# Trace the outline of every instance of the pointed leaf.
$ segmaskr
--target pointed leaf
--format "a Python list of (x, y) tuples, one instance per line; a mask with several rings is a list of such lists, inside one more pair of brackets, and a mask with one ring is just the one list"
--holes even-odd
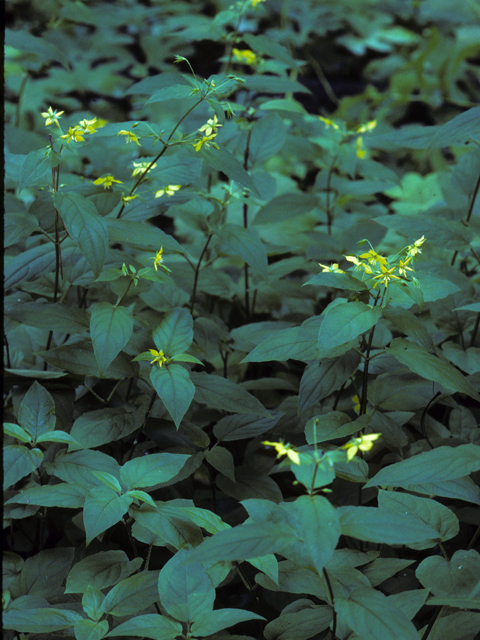
[(145, 615), (136, 616), (116, 627), (111, 632), (107, 634), (107, 637), (128, 636), (147, 638), (154, 640), (174, 640), (182, 634), (182, 627), (181, 623), (161, 615), (157, 614), (143, 614)]
[(87, 495), (85, 501), (83, 513), (83, 520), (85, 528), (87, 545), (98, 535), (117, 523), (124, 516), (133, 500), (129, 495), (119, 495), (113, 490), (106, 486), (102, 485), (91, 489)]
[(95, 356), (101, 373), (103, 374), (111, 363), (129, 341), (133, 331), (134, 321), (131, 310), (121, 306), (114, 306), (107, 302), (99, 302), (92, 310), (90, 325), (90, 330)]
[(149, 487), (168, 481), (177, 475), (191, 456), (183, 454), (161, 453), (138, 457), (126, 462), (120, 470), (120, 477), (122, 481), (129, 489)]
[(316, 495), (304, 495), (295, 500), (295, 511), (297, 515), (297, 527), (298, 535), (302, 540), (312, 558), (315, 569), (320, 574), (332, 557), (342, 531), (339, 521), (337, 511), (325, 497)]
[(222, 377), (201, 372), (202, 373), (191, 373), (191, 379), (195, 386), (195, 400), (210, 407), (243, 414), (254, 414), (271, 418), (271, 415), (255, 397), (237, 384), (228, 379)]
[(370, 329), (377, 323), (383, 312), (380, 307), (371, 307), (361, 302), (345, 302), (328, 308), (318, 334), (318, 349), (320, 353), (349, 342)]
[(197, 637), (205, 637), (213, 634), (237, 624), (251, 620), (266, 620), (261, 616), (249, 611), (227, 608), (223, 609), (207, 612), (197, 617), (191, 628), (192, 634)]
[(220, 251), (229, 255), (239, 256), (257, 273), (265, 280), (268, 266), (266, 246), (260, 239), (255, 230), (250, 228), (246, 229), (238, 225), (230, 224), (225, 224), (217, 233), (219, 240)]
[(190, 346), (193, 340), (193, 319), (191, 315), (187, 310), (180, 307), (176, 307), (168, 312), (160, 324), (153, 332), (153, 340), (158, 350), (162, 350), (166, 356), (173, 356), (187, 350)]
[(49, 392), (36, 381), (32, 385), (25, 395), (20, 405), (18, 416), (18, 421), (32, 436), (35, 440), (40, 435), (54, 429), (56, 424), (55, 411), (55, 404), (53, 399)]
[(185, 414), (189, 408), (195, 394), (195, 387), (188, 372), (183, 366), (175, 364), (170, 364), (167, 366), (161, 367), (153, 366), (150, 372), (150, 379), (158, 395), (162, 401), (178, 429), (181, 422)]
[(159, 571), (143, 571), (123, 580), (111, 589), (104, 599), (102, 607), (104, 612), (109, 615), (122, 617), (135, 614), (157, 601), (158, 597), (157, 585)]

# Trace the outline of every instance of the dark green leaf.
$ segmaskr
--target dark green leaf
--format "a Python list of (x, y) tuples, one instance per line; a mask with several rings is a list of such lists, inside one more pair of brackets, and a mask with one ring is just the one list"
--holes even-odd
[(226, 416), (218, 421), (212, 430), (217, 440), (226, 442), (256, 437), (263, 434), (273, 428), (278, 422), (282, 416), (280, 412), (272, 417), (259, 417), (258, 414), (245, 414)]
[(153, 340), (158, 350), (162, 350), (167, 357), (182, 353), (189, 348), (193, 340), (193, 319), (191, 315), (187, 310), (180, 307), (175, 307), (168, 312), (158, 327), (153, 332)]
[(90, 330), (95, 356), (101, 373), (104, 373), (115, 358), (129, 341), (133, 331), (134, 322), (132, 311), (122, 306), (114, 306), (107, 302), (101, 302), (94, 306), (91, 315), (90, 326)]
[(124, 516), (133, 500), (133, 498), (127, 495), (119, 495), (107, 486), (103, 486), (93, 487), (86, 496), (83, 513), (83, 520), (85, 528), (87, 545), (98, 535), (102, 533), (115, 524)]
[(77, 620), (81, 619), (80, 613), (63, 609), (47, 608), (36, 609), (35, 608), (24, 611), (11, 610), (3, 613), (3, 628), (25, 633), (49, 633), (59, 631), (73, 626)]
[(177, 475), (190, 457), (190, 455), (166, 453), (159, 453), (135, 458), (125, 463), (120, 470), (120, 478), (128, 489), (149, 487), (166, 482)]
[(150, 379), (156, 391), (172, 418), (178, 430), (181, 421), (189, 408), (195, 393), (195, 388), (188, 371), (183, 366), (175, 364), (171, 364), (161, 367), (153, 366), (150, 371)]
[(54, 430), (56, 422), (55, 411), (55, 404), (53, 399), (49, 392), (36, 381), (32, 385), (25, 395), (20, 405), (18, 412), (18, 419), (20, 423), (32, 436), (35, 442), (39, 435)]
[(142, 559), (137, 557), (130, 562), (125, 552), (120, 550), (108, 550), (88, 556), (75, 564), (68, 575), (65, 593), (84, 593), (89, 585), (98, 589), (103, 589), (119, 582), (138, 569), (142, 563)]
[(43, 460), (43, 454), (39, 448), (32, 449), (19, 445), (9, 445), (4, 447), (3, 452), (3, 466), (5, 471), (3, 481), (4, 490), (14, 484), (40, 466)]
[(225, 224), (217, 233), (219, 240), (220, 251), (229, 255), (238, 256), (242, 258), (252, 269), (255, 272), (265, 279), (267, 275), (267, 270), (268, 266), (267, 259), (266, 247), (259, 237), (255, 230), (251, 228), (246, 229), (238, 225), (230, 224)]
[(136, 616), (125, 622), (119, 625), (107, 635), (107, 637), (128, 636), (147, 638), (154, 640), (174, 640), (182, 634), (182, 627), (181, 623), (161, 615), (155, 614), (146, 614), (144, 615)]
[(159, 571), (144, 571), (123, 580), (111, 589), (103, 601), (103, 609), (106, 614), (122, 617), (135, 614), (159, 600), (158, 595), (157, 587)]
[(222, 377), (201, 372), (202, 373), (191, 373), (191, 379), (195, 386), (195, 400), (210, 407), (245, 414), (251, 414), (263, 416), (271, 419), (271, 415), (256, 398), (234, 382)]

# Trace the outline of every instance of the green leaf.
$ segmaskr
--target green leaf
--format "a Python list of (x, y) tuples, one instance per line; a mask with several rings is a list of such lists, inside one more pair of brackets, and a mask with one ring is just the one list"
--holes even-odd
[(103, 602), (103, 611), (107, 614), (120, 617), (134, 615), (159, 600), (158, 595), (157, 587), (159, 571), (144, 571), (135, 575), (125, 579), (112, 588), (106, 596)]
[(320, 362), (316, 361), (308, 364), (301, 378), (299, 392), (299, 412), (304, 411), (336, 391), (351, 377), (358, 367), (360, 361), (360, 357), (355, 351), (350, 351), (337, 358), (325, 359)]
[(251, 620), (265, 620), (265, 618), (253, 612), (229, 608), (221, 608), (223, 609), (206, 612), (197, 617), (191, 627), (191, 633), (197, 637), (205, 637), (237, 624)]
[(480, 554), (473, 549), (466, 551), (457, 549), (449, 561), (439, 556), (431, 556), (422, 560), (415, 573), (417, 578), (424, 587), (432, 592), (435, 596), (440, 597), (469, 598), (478, 596), (480, 569)]
[(395, 338), (387, 349), (400, 363), (406, 366), (412, 371), (425, 378), (434, 381), (455, 392), (464, 393), (476, 400), (480, 401), (480, 396), (466, 377), (462, 375), (459, 371), (447, 362), (430, 353), (423, 347), (402, 338)]
[(89, 488), (92, 486), (98, 486), (102, 483), (92, 474), (93, 470), (109, 473), (119, 479), (119, 466), (115, 459), (101, 452), (97, 451), (84, 450), (71, 453), (62, 450), (57, 455), (55, 459), (52, 463), (48, 463), (48, 472), (56, 476), (66, 482), (78, 483)]
[(143, 491), (139, 490), (131, 490), (127, 492), (131, 497), (140, 501), (141, 502), (146, 503), (153, 507), (153, 508), (157, 508), (154, 501), (149, 494)]
[(119, 440), (133, 432), (138, 426), (137, 421), (132, 413), (128, 413), (124, 408), (105, 408), (83, 413), (80, 417), (76, 419), (69, 434), (75, 439), (76, 443), (69, 445), (69, 452), (81, 449), (86, 449), (98, 447), (104, 444)]
[(459, 522), (457, 516), (447, 507), (433, 500), (427, 498), (423, 498), (396, 491), (388, 491), (380, 490), (378, 494), (378, 505), (381, 509), (385, 509), (395, 512), (414, 516), (438, 532), (436, 538), (431, 540), (427, 540), (416, 545), (417, 550), (435, 546), (439, 541), (443, 542), (456, 536), (459, 531)]
[(20, 426), (13, 423), (4, 423), (3, 426), (4, 433), (20, 441), (25, 443), (32, 442), (32, 438), (30, 434), (29, 434)]
[(105, 218), (105, 222), (107, 226), (110, 242), (120, 243), (129, 246), (145, 251), (152, 251), (152, 259), (156, 256), (154, 255), (162, 246), (164, 250), (164, 257), (166, 252), (174, 252), (182, 254), (186, 253), (185, 249), (170, 235), (144, 221), (140, 222), (129, 220), (110, 218)]
[(181, 353), (189, 348), (193, 340), (193, 319), (191, 315), (187, 310), (180, 307), (177, 307), (170, 310), (165, 316), (161, 323), (153, 332), (153, 340), (158, 350), (162, 350), (166, 356), (171, 356)]
[[(458, 611), (447, 615), (438, 617), (428, 637), (431, 640), (443, 640), (448, 638), (448, 640), (475, 640), (478, 636), (478, 630), (480, 627), (480, 614), (463, 611)], [(456, 601), (461, 603), (462, 599), (445, 599), (444, 605), (448, 607), (469, 608), (480, 609), (480, 599), (472, 603), (468, 606), (469, 600), (464, 601), (465, 606), (455, 604)], [(425, 604), (440, 604), (440, 599), (433, 598)]]
[(387, 411), (406, 410), (410, 411), (423, 408), (428, 405), (432, 397), (432, 386), (430, 382), (409, 371), (397, 371), (390, 373), (380, 374), (373, 380), (369, 383), (367, 396), (369, 401), (380, 408)]
[(370, 329), (377, 323), (383, 312), (380, 307), (371, 307), (361, 302), (346, 302), (327, 308), (324, 319), (319, 331), (317, 347), (320, 353), (349, 342)]
[(305, 282), (303, 286), (309, 285), (313, 285), (330, 288), (336, 288), (346, 290), (368, 292), (365, 283), (348, 273), (328, 272), (329, 271), (324, 272), (322, 271), (306, 282)]
[(47, 432), (54, 430), (56, 422), (55, 413), (55, 404), (53, 399), (49, 392), (35, 380), (23, 398), (18, 413), (18, 421), (32, 436), (35, 442), (38, 436)]
[(26, 504), (31, 504), (48, 507), (59, 507), (75, 509), (83, 507), (85, 496), (85, 490), (81, 485), (72, 483), (59, 483), (61, 484), (39, 486), (26, 489), (20, 492), (5, 503)]
[(174, 640), (182, 634), (182, 627), (181, 623), (161, 615), (155, 614), (147, 614), (136, 616), (125, 622), (119, 625), (108, 634), (107, 637), (124, 636), (129, 636), (147, 638), (154, 640)]
[(419, 638), (416, 628), (406, 615), (379, 591), (365, 587), (357, 587), (352, 590), (347, 598), (339, 597), (335, 598), (335, 608), (341, 622), (349, 627), (360, 637), (367, 637), (373, 640), (415, 640)]
[(130, 339), (133, 331), (134, 321), (132, 311), (122, 306), (114, 306), (107, 302), (100, 302), (93, 307), (90, 323), (90, 330), (95, 356), (101, 373), (103, 374), (115, 358), (126, 345)]
[(303, 323), (300, 327), (293, 327), (276, 331), (259, 343), (240, 363), (253, 362), (278, 361), (286, 361), (289, 359), (294, 359), (308, 362), (316, 359), (316, 348), (320, 323), (324, 320), (316, 315)]
[(159, 453), (135, 458), (126, 462), (120, 470), (120, 478), (128, 489), (151, 487), (155, 485), (169, 481), (179, 473), (187, 461), (192, 456), (181, 454), (163, 453)]
[(195, 357), (189, 354), (185, 353), (181, 353), (171, 357), (170, 360), (173, 362), (189, 362), (201, 365), (201, 366), (205, 366), (203, 362)]
[(73, 626), (81, 617), (79, 613), (63, 609), (47, 608), (42, 608), (38, 609), (32, 608), (26, 610), (20, 611), (13, 609), (3, 613), (3, 627), (7, 630), (13, 630), (23, 633), (50, 633), (66, 629)]
[(105, 637), (109, 629), (109, 624), (107, 620), (97, 621), (86, 619), (82, 619), (75, 622), (74, 629), (76, 640), (100, 640)]
[(181, 549), (163, 567), (158, 578), (158, 592), (161, 602), (167, 613), (177, 620), (190, 624), (202, 616), (213, 611), (213, 606), (215, 598), (215, 589), (208, 574), (198, 561), (186, 561), (193, 557), (187, 549)]
[(350, 536), (360, 540), (385, 544), (403, 544), (408, 546), (412, 543), (418, 543), (439, 537), (437, 531), (414, 516), (373, 507), (362, 507), (346, 506), (337, 508), (339, 518), (343, 535)]
[(261, 196), (257, 189), (255, 184), (240, 162), (226, 149), (222, 147), (216, 149), (211, 146), (207, 149), (204, 145), (196, 154), (203, 159), (213, 168), (226, 174), (231, 179), (250, 190), (259, 197)]
[(119, 495), (113, 490), (106, 486), (102, 485), (103, 486), (93, 487), (86, 496), (83, 513), (83, 521), (85, 528), (87, 546), (98, 535), (117, 523), (124, 516), (133, 500), (129, 495)]
[(39, 245), (21, 252), (17, 255), (7, 260), (5, 264), (4, 279), (5, 290), (7, 291), (26, 281), (38, 279), (45, 274), (53, 271), (55, 267), (55, 249), (52, 243)]
[(52, 158), (47, 149), (43, 148), (30, 152), (25, 158), (20, 169), (19, 182), (19, 191), (21, 191), (26, 187), (31, 187), (35, 185), (44, 186), (51, 183), (52, 175), (52, 160), (55, 160), (58, 165), (58, 156), (56, 153)]
[(303, 115), (307, 115), (305, 108), (298, 102), (294, 100), (290, 99), (274, 99), (263, 102), (261, 105), (261, 110), (273, 110), (277, 111), (298, 113)]
[(266, 116), (255, 121), (252, 128), (250, 138), (250, 153), (249, 160), (251, 164), (269, 159), (279, 152), (286, 140), (287, 136), (287, 128), (278, 114), (274, 113)]
[(180, 100), (191, 97), (192, 87), (188, 85), (184, 84), (175, 84), (170, 86), (163, 88), (157, 91), (149, 98), (145, 104), (148, 104), (158, 102), (162, 102), (174, 99), (175, 100)]
[(178, 429), (182, 420), (190, 405), (195, 394), (195, 388), (188, 371), (182, 365), (172, 364), (163, 367), (153, 366), (150, 371), (150, 378), (155, 390), (162, 401)]
[(273, 412), (273, 417), (259, 417), (258, 414), (245, 414), (225, 416), (216, 423), (213, 428), (213, 433), (218, 440), (226, 442), (258, 437), (273, 428), (281, 418), (283, 414), (280, 412)]
[(388, 466), (382, 469), (366, 484), (366, 488), (374, 486), (406, 486), (414, 484), (421, 484), (460, 478), (480, 469), (480, 446), (472, 444), (466, 444), (455, 447), (442, 446), (432, 450), (424, 452), (402, 461)]
[(203, 537), (199, 526), (193, 523), (191, 519), (182, 512), (179, 508), (169, 504), (160, 503), (153, 509), (147, 504), (143, 504), (141, 508), (132, 511), (133, 516), (137, 524), (151, 531), (155, 534), (155, 545), (170, 545), (176, 549), (180, 549), (189, 546), (196, 546), (201, 543)]
[(64, 222), (69, 235), (73, 242), (78, 246), (92, 268), (95, 277), (99, 276), (102, 270), (108, 250), (108, 233), (107, 226), (104, 220), (98, 213), (92, 201), (75, 192), (66, 194), (58, 193), (54, 196), (55, 205)]
[(213, 563), (222, 560), (242, 560), (254, 558), (272, 553), (279, 553), (287, 546), (297, 540), (297, 534), (292, 528), (285, 524), (275, 524), (271, 522), (264, 523), (244, 524), (227, 530), (221, 531), (206, 540), (192, 552), (191, 559), (196, 561)]
[(238, 225), (230, 224), (224, 224), (217, 233), (219, 241), (219, 251), (228, 255), (239, 256), (257, 273), (264, 279), (267, 277), (267, 273), (268, 263), (267, 259), (266, 246), (260, 239), (255, 229), (249, 228), (246, 229)]
[(440, 481), (432, 483), (405, 485), (406, 490), (431, 496), (433, 495), (457, 499), (471, 502), (480, 506), (480, 489), (473, 481), (470, 477), (466, 476), (452, 480)]
[(69, 434), (63, 431), (55, 430), (44, 433), (37, 438), (37, 443), (48, 442), (53, 442), (69, 444), (76, 443), (75, 439)]
[(306, 443), (311, 444), (325, 442), (330, 440), (347, 436), (352, 434), (358, 431), (362, 428), (345, 413), (337, 411), (333, 411), (320, 415), (316, 416), (308, 421), (305, 428)]
[(342, 532), (338, 517), (337, 511), (325, 497), (316, 495), (306, 495), (298, 497), (294, 503), (297, 519), (297, 529), (298, 537), (302, 540), (312, 559), (316, 571), (320, 574), (325, 566), (330, 560), (337, 545), (340, 536)]
[(291, 612), (286, 607), (287, 611), (283, 610), (280, 616), (266, 625), (264, 632), (266, 640), (304, 640), (316, 636), (327, 628), (332, 621), (332, 610), (330, 606), (325, 606), (315, 605), (312, 603), (307, 606), (307, 600), (292, 602), (293, 606), (305, 602), (305, 606)]
[[(256, 215), (253, 222), (254, 225), (277, 224), (294, 217), (296, 218), (304, 215), (318, 206), (317, 198), (309, 194), (301, 192), (283, 194), (275, 197), (266, 204)], [(279, 118), (278, 114), (273, 114), (261, 119), (260, 122), (273, 117)]]
[(98, 471), (92, 471), (93, 476), (100, 480), (102, 484), (108, 487), (114, 491), (118, 494), (122, 493), (122, 488), (120, 483), (115, 476), (106, 472)]
[(235, 483), (234, 462), (233, 455), (225, 447), (216, 446), (205, 453), (205, 460), (218, 471)]
[[(102, 604), (105, 596), (100, 590), (90, 585), (89, 585), (85, 591), (82, 598), (82, 604), (84, 612), (94, 621), (98, 621), (103, 615)], [(108, 625), (107, 630), (108, 632)]]
[[(42, 596), (42, 598), (55, 598), (63, 594), (63, 588), (62, 584), (70, 569), (74, 554), (74, 549), (71, 547), (59, 547), (52, 549), (46, 549), (41, 551), (35, 555), (30, 555), (23, 564), (20, 574), (9, 587), (13, 598), (15, 598), (21, 595)], [(35, 604), (31, 606), (39, 606)]]
[(397, 306), (388, 305), (382, 310), (383, 317), (390, 321), (394, 327), (406, 335), (412, 338), (431, 353), (435, 355), (435, 347), (432, 339), (424, 324), (412, 312)]
[(5, 29), (5, 44), (11, 47), (37, 55), (43, 64), (51, 61), (60, 62), (66, 69), (70, 68), (67, 57), (63, 51), (52, 43), (47, 41), (43, 38), (34, 36), (27, 31), (20, 29), (17, 30)]
[(458, 115), (448, 122), (443, 125), (436, 131), (429, 144), (429, 148), (445, 147), (452, 145), (463, 145), (477, 136), (480, 128), (480, 107), (474, 107)]
[(245, 414), (251, 414), (263, 416), (271, 418), (271, 415), (256, 398), (241, 387), (228, 379), (218, 376), (202, 372), (200, 373), (191, 373), (191, 379), (195, 387), (195, 400), (210, 407)]
[(143, 561), (140, 557), (129, 562), (126, 552), (119, 550), (108, 550), (88, 556), (75, 564), (68, 575), (65, 593), (84, 593), (89, 585), (98, 589), (103, 589), (117, 583), (139, 569)]
[(43, 460), (43, 454), (39, 448), (29, 449), (24, 446), (18, 445), (9, 445), (4, 447), (3, 452), (3, 462), (4, 472), (3, 485), (5, 489), (13, 485), (21, 479), (39, 467)]
[(292, 56), (288, 49), (266, 35), (254, 35), (251, 33), (246, 32), (243, 36), (245, 41), (253, 51), (259, 54), (264, 54), (284, 63), (293, 69), (299, 69), (297, 62)]
[(45, 351), (40, 351), (36, 354), (50, 364), (59, 368), (73, 373), (110, 379), (121, 379), (134, 376), (137, 370), (135, 365), (132, 364), (129, 357), (122, 353), (117, 356), (103, 375), (98, 371), (98, 366), (93, 349), (93, 345), (89, 342), (85, 341), (66, 345)]
[(228, 495), (238, 500), (243, 500), (251, 498), (260, 499), (266, 499), (276, 503), (282, 502), (283, 495), (277, 483), (268, 475), (264, 472), (246, 465), (235, 467), (235, 482), (224, 476), (218, 475), (216, 479), (216, 483), (219, 489)]

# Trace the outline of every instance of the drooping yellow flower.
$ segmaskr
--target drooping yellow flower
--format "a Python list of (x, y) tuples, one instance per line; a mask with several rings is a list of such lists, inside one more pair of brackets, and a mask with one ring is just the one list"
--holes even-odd
[(253, 8), (254, 7), (255, 7), (259, 4), (263, 2), (265, 2), (265, 0), (251, 0)]
[(113, 183), (117, 183), (122, 184), (122, 181), (114, 179), (115, 178), (111, 175), (107, 175), (94, 181), (93, 184), (98, 185), (103, 185), (104, 189), (110, 189)]
[(212, 141), (215, 137), (215, 135), (212, 135), (208, 136), (203, 136), (198, 140), (194, 143), (192, 143), (192, 144), (197, 152), (198, 151), (203, 147), (201, 146), (205, 146), (205, 148), (210, 148), (208, 147), (213, 146), (215, 148), (219, 149), (218, 145), (212, 142)]
[(322, 273), (325, 272), (341, 273), (345, 273), (345, 271), (341, 270), (338, 263), (334, 263), (329, 266), (319, 263), (319, 266), (322, 267)]
[(292, 449), (290, 444), (286, 444), (286, 445), (282, 442), (275, 442), (265, 441), (261, 444), (274, 447), (277, 452), (278, 457), (285, 455), (295, 464), (300, 464), (300, 460), (299, 455), (294, 449)]
[(203, 132), (205, 136), (214, 138), (218, 133), (218, 128), (224, 125), (218, 122), (216, 113), (213, 118), (208, 120), (207, 123), (198, 129), (199, 132)]
[(41, 113), (42, 117), (46, 118), (45, 126), (48, 126), (52, 124), (56, 124), (59, 128), (60, 126), (58, 120), (64, 112), (65, 111), (58, 111), (56, 110), (54, 111), (51, 106), (50, 106), (46, 112)]
[(163, 350), (158, 351), (153, 349), (149, 349), (150, 352), (154, 358), (155, 359), (151, 360), (151, 364), (157, 363), (160, 368), (165, 364), (168, 363), (168, 358), (165, 357)]
[(97, 118), (95, 117), (91, 120), (81, 120), (78, 126), (80, 131), (81, 129), (83, 134), (89, 133), (90, 134), (96, 133), (95, 132), (98, 127)]
[(329, 119), (319, 116), (319, 119), (326, 124), (327, 127), (331, 127), (335, 129), (335, 130), (339, 130), (340, 128), (336, 123)]
[(245, 64), (252, 65), (257, 61), (257, 57), (255, 53), (248, 49), (240, 50), (236, 48), (233, 48), (232, 52), (238, 62)]
[(374, 120), (373, 120), (356, 128), (355, 132), (359, 133), (363, 133), (368, 132), (372, 130), (376, 127), (378, 121)]
[(349, 255), (345, 255), (347, 256), (344, 256), (346, 260), (355, 264), (355, 271), (357, 271), (362, 268), (364, 269), (365, 273), (370, 274), (374, 273), (373, 272), (371, 266), (365, 261), (360, 260), (355, 256)]
[(82, 134), (84, 133), (77, 125), (73, 127), (70, 127), (67, 133), (59, 137), (66, 140), (67, 144), (71, 142), (72, 140), (75, 142), (84, 141), (83, 135)]
[(375, 265), (380, 264), (387, 265), (388, 263), (385, 257), (379, 254), (372, 249), (371, 250), (359, 256), (362, 260), (366, 260), (370, 265)]
[(422, 237), (414, 242), (413, 244), (408, 246), (407, 251), (408, 255), (412, 258), (418, 254), (422, 252), (420, 248), (423, 244), (425, 241), (425, 236), (422, 235)]
[(358, 395), (356, 395), (351, 398), (351, 399), (354, 404), (355, 404), (354, 408), (354, 412), (359, 413), (361, 406), (360, 400)]
[(150, 167), (150, 162), (139, 162), (133, 161), (134, 168), (132, 172), (132, 177), (144, 173), (147, 169), (148, 167), (148, 172), (155, 168), (157, 165), (157, 163), (153, 163)]
[(385, 265), (380, 265), (381, 274), (374, 276), (374, 280), (377, 280), (373, 287), (375, 289), (378, 282), (382, 283), (387, 288), (389, 283), (391, 280), (400, 280), (400, 278), (394, 274), (396, 267), (396, 265), (389, 269)]
[(347, 458), (350, 462), (356, 454), (358, 450), (364, 451), (368, 451), (373, 447), (373, 442), (379, 438), (381, 434), (376, 432), (375, 434), (363, 435), (357, 438), (352, 439), (341, 447), (347, 450)]
[(163, 247), (161, 247), (161, 248), (157, 253), (154, 259), (154, 266), (155, 270), (158, 270), (158, 265), (162, 266), (163, 258), (162, 256), (163, 252)]
[(411, 260), (411, 256), (410, 256), (404, 261), (400, 259), (399, 262), (398, 267), (398, 271), (400, 275), (400, 276), (407, 277), (407, 275), (406, 271), (413, 271), (415, 270), (407, 266), (408, 264)]
[(135, 195), (131, 196), (122, 196), (122, 200), (126, 206), (129, 202), (137, 198), (137, 196)]
[(363, 159), (367, 156), (367, 152), (365, 148), (363, 146), (363, 138), (364, 137), (360, 136), (356, 138), (356, 156), (361, 159)]
[(139, 138), (131, 131), (124, 130), (120, 130), (117, 135), (123, 135), (127, 137), (125, 139), (126, 143), (134, 142), (140, 146)]
[(155, 198), (159, 198), (166, 194), (168, 198), (169, 197), (172, 196), (177, 191), (181, 188), (181, 185), (169, 185), (158, 191), (155, 194)]

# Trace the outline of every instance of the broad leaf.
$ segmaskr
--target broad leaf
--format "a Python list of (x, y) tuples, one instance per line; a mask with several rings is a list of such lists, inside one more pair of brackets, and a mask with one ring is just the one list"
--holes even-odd
[(136, 616), (125, 622), (119, 625), (106, 636), (111, 637), (121, 636), (148, 638), (152, 640), (175, 640), (182, 632), (182, 627), (181, 623), (161, 615), (155, 614), (147, 614)]
[(378, 321), (382, 314), (381, 307), (371, 307), (361, 302), (347, 302), (327, 308), (324, 319), (319, 331), (317, 346), (320, 354), (333, 348), (345, 344), (372, 328)]
[(117, 583), (127, 577), (132, 573), (138, 570), (142, 562), (142, 558), (136, 558), (130, 562), (125, 552), (120, 550), (108, 550), (88, 556), (75, 564), (68, 575), (65, 593), (84, 593), (89, 584), (97, 589), (103, 589)]
[(102, 607), (104, 612), (109, 615), (121, 617), (133, 615), (146, 608), (158, 600), (157, 582), (158, 580), (158, 571), (143, 571), (123, 580), (111, 589), (104, 599)]
[(138, 457), (126, 462), (120, 470), (120, 478), (125, 485), (129, 489), (149, 487), (168, 481), (177, 475), (190, 457), (190, 455), (166, 453), (160, 453)]
[(127, 495), (119, 495), (113, 490), (106, 486), (102, 485), (91, 489), (85, 499), (83, 514), (83, 520), (85, 528), (87, 545), (98, 535), (120, 521), (128, 510), (133, 498)]
[(201, 372), (191, 374), (191, 379), (195, 386), (195, 400), (210, 407), (243, 414), (251, 414), (263, 416), (271, 419), (271, 415), (256, 398), (241, 387), (229, 379)]
[(185, 414), (189, 408), (195, 394), (195, 387), (187, 370), (182, 365), (172, 364), (163, 367), (153, 366), (150, 372), (150, 379), (156, 391), (172, 418), (177, 428), (178, 429)]
[(101, 375), (104, 373), (115, 358), (126, 345), (130, 339), (133, 331), (134, 321), (132, 311), (122, 306), (114, 306), (107, 302), (101, 302), (93, 307), (90, 323), (90, 331), (95, 355)]
[(187, 310), (180, 307), (177, 307), (170, 310), (165, 316), (161, 323), (153, 332), (153, 340), (158, 350), (163, 350), (164, 354), (168, 356), (173, 356), (187, 350), (191, 345), (193, 338), (193, 319), (191, 315)]

